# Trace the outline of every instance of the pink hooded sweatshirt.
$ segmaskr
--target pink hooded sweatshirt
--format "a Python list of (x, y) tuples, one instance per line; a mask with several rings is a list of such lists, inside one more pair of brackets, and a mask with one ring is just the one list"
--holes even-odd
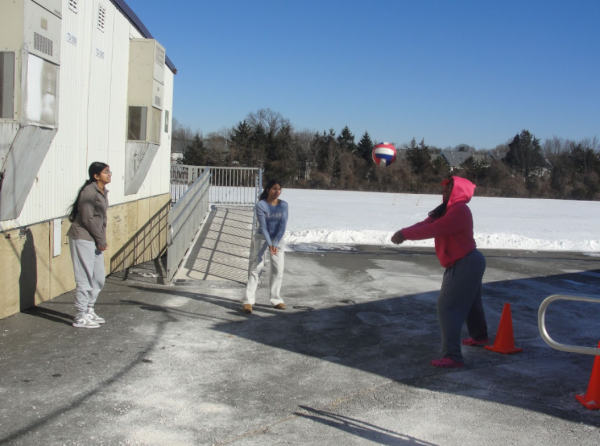
[[(448, 268), (475, 249), (476, 245), (473, 235), (473, 218), (467, 203), (471, 200), (476, 186), (468, 180), (457, 176), (453, 176), (454, 184), (447, 206), (445, 214), (436, 220), (429, 217), (423, 221), (400, 231), (406, 240), (420, 240), (434, 238), (436, 254), (443, 268)], [(449, 180), (445, 180), (442, 185), (446, 184)]]

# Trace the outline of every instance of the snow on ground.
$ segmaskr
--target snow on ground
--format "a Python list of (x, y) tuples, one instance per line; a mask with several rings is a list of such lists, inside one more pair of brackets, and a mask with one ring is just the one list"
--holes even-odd
[[(423, 220), (429, 212), (441, 203), (441, 195), (408, 194), (290, 189), (282, 190), (281, 198), (289, 203), (289, 219), (284, 241), (290, 250), (306, 250), (308, 245), (334, 244), (343, 249), (351, 249), (351, 245), (393, 245), (389, 239), (395, 231)], [(479, 248), (577, 251), (600, 257), (600, 202), (533, 199), (474, 197), (469, 204), (474, 218), (475, 239)], [(404, 242), (403, 246), (433, 246), (433, 240)]]

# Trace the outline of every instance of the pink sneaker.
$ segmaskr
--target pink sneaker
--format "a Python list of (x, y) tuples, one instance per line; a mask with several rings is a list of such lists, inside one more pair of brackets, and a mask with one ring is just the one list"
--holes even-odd
[(443, 358), (434, 360), (431, 361), (431, 365), (435, 367), (442, 368), (457, 368), (464, 367), (464, 363), (462, 362), (454, 361), (453, 359), (446, 357)]

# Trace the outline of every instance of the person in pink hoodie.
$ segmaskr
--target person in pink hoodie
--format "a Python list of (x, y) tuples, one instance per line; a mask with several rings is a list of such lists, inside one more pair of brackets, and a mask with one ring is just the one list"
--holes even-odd
[(481, 346), (488, 343), (487, 324), (483, 307), (481, 294), (482, 280), (486, 265), (485, 257), (477, 250), (473, 234), (473, 218), (467, 203), (471, 200), (476, 186), (469, 180), (456, 176), (441, 182), (444, 187), (442, 204), (429, 213), (428, 218), (421, 222), (398, 231), (392, 237), (392, 243), (400, 244), (406, 240), (420, 240), (434, 238), (436, 254), (441, 264), (445, 269), (441, 290), (437, 302), (437, 314), (442, 336), (442, 358), (430, 361), (434, 367), (463, 367), (464, 363), (461, 348), (460, 334), (465, 321), (471, 337), (462, 341), (463, 346)]

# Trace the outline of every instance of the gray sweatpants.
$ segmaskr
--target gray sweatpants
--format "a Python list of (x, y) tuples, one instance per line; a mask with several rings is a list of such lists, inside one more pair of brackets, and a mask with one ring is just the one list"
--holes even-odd
[(469, 335), (476, 340), (488, 339), (487, 324), (483, 307), (481, 293), (482, 280), (486, 265), (484, 256), (478, 250), (474, 250), (458, 261), (452, 266), (446, 269), (437, 303), (437, 314), (442, 336), (442, 352), (444, 357), (448, 357), (456, 361), (463, 362), (461, 347), (461, 329), (466, 320)]
[(280, 295), (283, 277), (285, 256), (283, 249), (278, 249), (277, 255), (271, 255), (269, 251), (269, 246), (263, 237), (259, 236), (255, 236), (249, 271), (249, 276), (246, 291), (241, 303), (254, 305), (257, 286), (264, 266), (266, 256), (270, 257), (270, 302), (274, 305), (280, 304), (284, 302)]
[(76, 287), (76, 299), (75, 304), (79, 315), (86, 312), (89, 309), (93, 309), (96, 300), (105, 283), (105, 272), (103, 252), (97, 249), (94, 242), (69, 237), (69, 245), (73, 264)]

